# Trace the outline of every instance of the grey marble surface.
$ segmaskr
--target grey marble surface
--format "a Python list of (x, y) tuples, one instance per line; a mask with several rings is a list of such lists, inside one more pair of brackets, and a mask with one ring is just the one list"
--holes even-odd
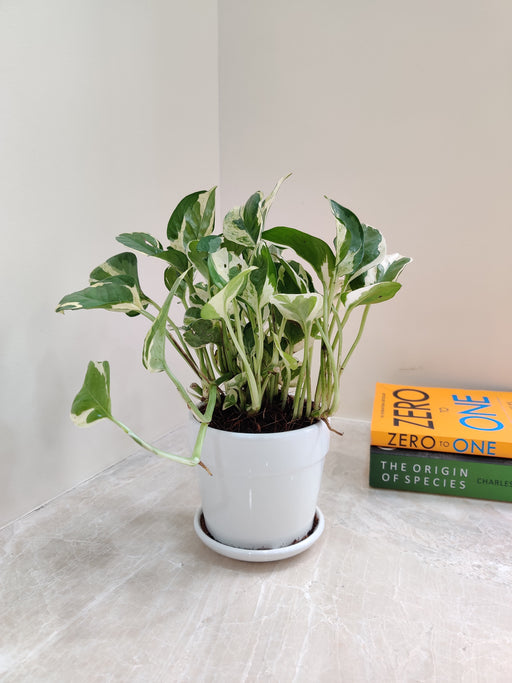
[[(0, 681), (71, 682), (119, 681), (156, 682), (337, 682), (451, 681), (500, 683), (512, 681), (512, 509), (511, 504), (370, 489), (367, 484), (369, 424), (345, 420), (343, 438), (334, 437), (327, 460), (319, 504), (326, 519), (326, 530), (316, 545), (298, 557), (269, 564), (242, 563), (219, 556), (202, 545), (192, 530), (192, 518), (199, 503), (194, 470), (139, 452), (1, 530)], [(182, 449), (185, 435), (178, 430), (160, 444)]]

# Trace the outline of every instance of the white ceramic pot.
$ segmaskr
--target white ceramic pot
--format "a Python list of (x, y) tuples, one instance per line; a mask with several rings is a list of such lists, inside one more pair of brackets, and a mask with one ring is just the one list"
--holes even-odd
[[(313, 527), (325, 456), (329, 448), (329, 431), (323, 421), (301, 429), (274, 434), (240, 434), (208, 428), (202, 452), (202, 460), (212, 472), (212, 477), (201, 468), (197, 467), (204, 519), (208, 532), (217, 541), (228, 546), (252, 550), (284, 548), (307, 536)], [(197, 422), (192, 431), (197, 434)]]

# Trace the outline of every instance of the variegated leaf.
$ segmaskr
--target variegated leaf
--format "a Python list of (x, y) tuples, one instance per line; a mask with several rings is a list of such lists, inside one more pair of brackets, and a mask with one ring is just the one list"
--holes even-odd
[(96, 362), (90, 360), (87, 370), (83, 385), (73, 401), (71, 412), (71, 419), (78, 426), (85, 426), (103, 418), (111, 419), (110, 380), (110, 367), (108, 361)]
[(386, 251), (386, 243), (384, 238), (380, 231), (374, 228), (362, 224), (364, 238), (363, 247), (363, 257), (358, 267), (350, 276), (351, 281), (355, 280), (371, 268), (381, 262), (385, 255)]
[(328, 244), (319, 238), (313, 236), (293, 228), (281, 226), (264, 231), (263, 236), (265, 239), (278, 244), (290, 247), (302, 258), (311, 265), (324, 285), (328, 285), (334, 270), (335, 264), (335, 258), (333, 253)]
[(226, 214), (223, 225), (223, 234), (225, 239), (246, 248), (251, 248), (255, 246), (255, 242), (252, 237), (247, 231), (244, 220), (243, 213), (243, 207), (235, 207)]
[(292, 175), (291, 173), (281, 178), (280, 178), (270, 194), (261, 202), (260, 207), (263, 223), (265, 222), (268, 212), (280, 188), (284, 181), (288, 179)]
[(271, 298), (271, 303), (275, 305), (284, 318), (294, 321), (300, 324), (302, 328), (306, 328), (312, 324), (314, 320), (320, 316), (322, 312), (323, 298), (318, 294), (312, 292), (307, 294), (277, 294)]
[(332, 212), (336, 219), (336, 236), (335, 240), (336, 260), (336, 277), (339, 278), (346, 275), (350, 275), (356, 271), (363, 258), (363, 228), (357, 216), (351, 211), (332, 200), (329, 200)]
[(215, 252), (208, 255), (208, 269), (211, 280), (218, 287), (224, 287), (227, 283), (232, 278), (246, 266), (242, 258), (223, 247)]
[(166, 366), (165, 359), (165, 348), (167, 340), (167, 324), (170, 306), (175, 295), (183, 279), (186, 275), (188, 270), (176, 279), (168, 295), (157, 316), (147, 334), (144, 342), (142, 358), (144, 366), (151, 372), (159, 372), (164, 371)]
[(63, 312), (67, 310), (94, 309), (104, 309), (123, 313), (138, 312), (143, 311), (143, 303), (139, 289), (133, 277), (126, 275), (117, 275), (95, 283), (88, 287), (68, 295), (62, 298), (56, 310), (58, 312)]
[(342, 295), (342, 300), (347, 312), (357, 306), (364, 305), (374, 304), (391, 299), (398, 291), (402, 286), (396, 282), (381, 282), (373, 284), (354, 290)]
[(205, 319), (219, 319), (228, 317), (228, 310), (231, 302), (240, 292), (244, 288), (247, 278), (254, 267), (250, 267), (239, 273), (234, 277), (216, 294), (205, 304), (201, 310), (201, 317)]
[(203, 237), (209, 235), (213, 232), (215, 220), (215, 187), (208, 191), (201, 191), (193, 193), (181, 200), (169, 219), (167, 230), (167, 236), (171, 247), (185, 254), (189, 243), (194, 240), (199, 240)]

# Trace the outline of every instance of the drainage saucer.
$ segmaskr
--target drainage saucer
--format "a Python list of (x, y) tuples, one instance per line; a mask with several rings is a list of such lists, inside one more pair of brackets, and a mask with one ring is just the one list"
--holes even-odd
[(311, 531), (305, 538), (298, 542), (282, 548), (257, 550), (238, 548), (226, 545), (217, 541), (205, 531), (204, 519), (202, 509), (198, 508), (194, 517), (194, 528), (197, 535), (202, 542), (209, 548), (219, 554), (232, 559), (250, 562), (267, 562), (290, 558), (303, 552), (313, 545), (320, 537), (324, 531), (325, 523), (324, 516), (318, 507), (316, 508), (315, 521)]

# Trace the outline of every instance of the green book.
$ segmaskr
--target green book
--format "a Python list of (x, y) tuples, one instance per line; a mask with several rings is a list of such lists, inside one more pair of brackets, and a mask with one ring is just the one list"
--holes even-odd
[(387, 449), (372, 445), (370, 449), (370, 463), (369, 482), (371, 487), (493, 500), (512, 502), (512, 459), (481, 456), (465, 456), (448, 453), (400, 449)]

